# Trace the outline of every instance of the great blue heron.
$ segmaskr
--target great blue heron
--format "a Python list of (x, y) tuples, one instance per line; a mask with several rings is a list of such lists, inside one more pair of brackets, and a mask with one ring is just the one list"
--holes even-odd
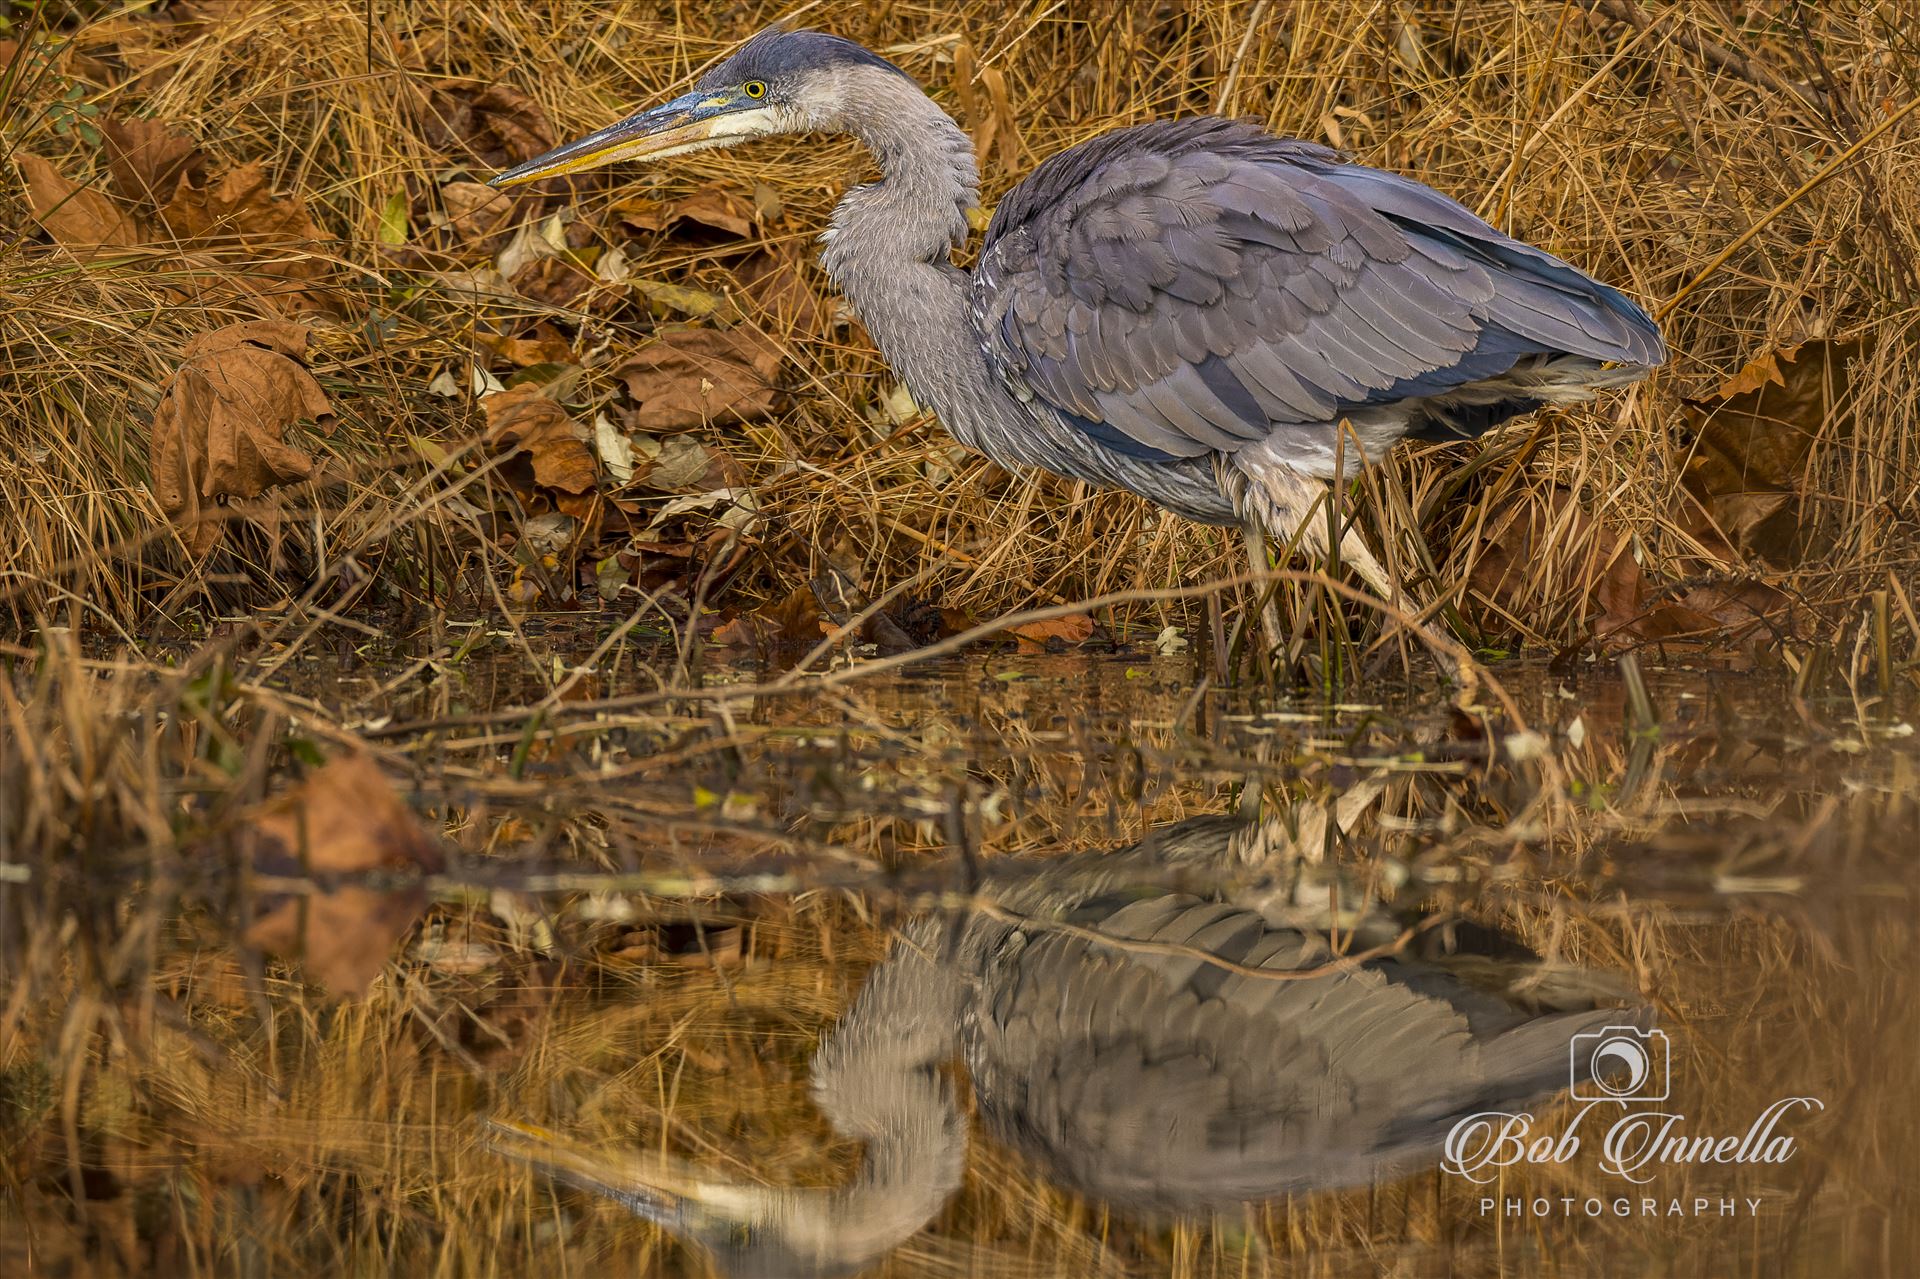
[[(1467, 980), (1444, 962), (1369, 944), (1394, 937), (1398, 923), (1335, 892), (1351, 948), (1343, 958), (1320, 929), (1331, 898), (1299, 863), (1264, 851), (1288, 840), (1231, 818), (1205, 817), (1177, 824), (1126, 850), (1053, 859), (1000, 859), (987, 863), (986, 907), (913, 919), (812, 1060), (812, 1095), (837, 1132), (866, 1146), (858, 1175), (839, 1189), (780, 1189), (724, 1182), (660, 1154), (603, 1155), (534, 1128), (496, 1123), (491, 1147), (579, 1188), (606, 1195), (710, 1253), (721, 1272), (735, 1277), (845, 1274), (868, 1266), (931, 1221), (963, 1181), (968, 1126), (943, 1066), (964, 1059), (983, 1127), (1061, 1185), (1129, 1211), (1188, 1214), (1322, 1188), (1355, 1186), (1435, 1163), (1448, 1131), (1463, 1116), (1520, 1106), (1586, 1077), (1571, 1036), (1644, 1021), (1645, 1009), (1596, 1010), (1594, 995), (1616, 993), (1586, 975), (1525, 964), (1505, 981)], [(1515, 987), (1534, 990), (1531, 1009), (1507, 997)]]
[[(852, 134), (877, 158), (883, 179), (850, 191), (835, 211), (820, 259), (908, 389), (963, 444), (1008, 467), (1039, 467), (1100, 486), (1127, 489), (1201, 524), (1242, 527), (1257, 569), (1267, 568), (1266, 534), (1327, 552), (1327, 520), (1309, 518), (1340, 467), (1348, 478), (1398, 440), (1472, 438), (1512, 416), (1636, 381), (1666, 358), (1660, 330), (1632, 301), (1556, 257), (1502, 234), (1452, 200), (1409, 178), (1345, 162), (1335, 151), (1220, 117), (1161, 120), (1107, 133), (1050, 158), (998, 202), (971, 277), (948, 258), (967, 241), (979, 183), (971, 141), (904, 71), (851, 41), (817, 31), (772, 29), (758, 33), (684, 94), (504, 172), (492, 184), (511, 186), (625, 159), (658, 159), (775, 134)], [(1371, 551), (1349, 535), (1340, 555), (1384, 599), (1398, 590)]]

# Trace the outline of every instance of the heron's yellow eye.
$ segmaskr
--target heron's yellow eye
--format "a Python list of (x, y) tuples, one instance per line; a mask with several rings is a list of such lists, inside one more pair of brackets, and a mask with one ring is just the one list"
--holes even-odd
[(748, 98), (759, 99), (764, 97), (767, 91), (767, 86), (764, 82), (757, 80), (747, 81), (743, 86), (743, 91)]

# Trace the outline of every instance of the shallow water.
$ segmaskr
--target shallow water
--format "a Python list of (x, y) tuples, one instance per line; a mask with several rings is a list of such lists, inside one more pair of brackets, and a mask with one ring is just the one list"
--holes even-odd
[[(238, 947), (215, 871), (166, 891), (135, 877), (98, 922), (103, 941), (139, 935), (146, 954), (113, 984), (81, 975), (112, 966), (51, 962), (35, 992), (110, 1013), (88, 1048), (74, 1017), (15, 1017), (5, 1078), (14, 1144), (6, 1255), (46, 1273), (703, 1273), (701, 1255), (619, 1208), (488, 1151), (480, 1119), (533, 1123), (598, 1152), (668, 1155), (740, 1184), (833, 1186), (861, 1175), (862, 1144), (836, 1134), (808, 1098), (808, 1061), (896, 935), (930, 910), (1026, 910), (1029, 938), (1053, 928), (1023, 883), (1059, 884), (1064, 855), (1125, 847), (1186, 818), (1235, 811), (1251, 777), (1289, 850), (1284, 904), (1271, 869), (1129, 874), (1134, 900), (1181, 891), (1291, 911), (1288, 927), (1332, 928), (1332, 956), (1382, 944), (1521, 993), (1523, 1018), (1564, 1000), (1652, 1009), (1648, 1081), (1623, 1102), (1492, 1091), (1442, 1117), (1497, 1116), (1459, 1128), (1448, 1168), (1442, 1122), (1379, 1179), (1335, 1158), (1447, 1069), (1447, 1042), (1365, 1040), (1309, 1071), (1312, 1080), (1380, 1076), (1284, 1164), (1291, 1189), (1252, 1207), (1168, 1208), (1199, 1193), (1111, 1143), (1069, 1169), (1008, 1135), (1007, 1093), (975, 1095), (982, 1063), (944, 1073), (976, 1127), (959, 1189), (876, 1267), (881, 1274), (1897, 1274), (1912, 1254), (1917, 1121), (1916, 760), (1910, 728), (1740, 676), (1648, 669), (1658, 726), (1635, 730), (1624, 684), (1610, 672), (1495, 671), (1513, 710), (1491, 737), (1432, 690), (1385, 689), (1377, 702), (1288, 703), (1205, 687), (1187, 659), (994, 653), (793, 692), (651, 701), (645, 661), (612, 658), (556, 696), (594, 637), (558, 629), (470, 644), (456, 628), (432, 662), (308, 651), (263, 681), (285, 694), (276, 731), (332, 754), (323, 719), (367, 737), (414, 806), (447, 831), (448, 866), (426, 884), (436, 902), (364, 1000), (336, 1001)], [(1083, 982), (1055, 999), (1067, 1023), (1139, 1024), (1161, 1014)], [(1154, 1123), (1173, 1123), (1192, 1094), (1150, 1096), (1151, 1072), (1123, 1098)], [(1146, 1187), (1114, 1207), (1063, 1190), (1096, 1174)], [(1091, 1085), (1059, 1105), (1079, 1138), (1100, 1126)], [(1285, 1040), (1284, 1018), (1239, 1036), (1241, 1054)], [(1258, 1080), (1301, 1073), (1298, 1054), (1253, 1067)], [(708, 693), (767, 675), (708, 672)], [(987, 970), (955, 964), (976, 1001)], [(505, 713), (547, 699), (542, 717)]]

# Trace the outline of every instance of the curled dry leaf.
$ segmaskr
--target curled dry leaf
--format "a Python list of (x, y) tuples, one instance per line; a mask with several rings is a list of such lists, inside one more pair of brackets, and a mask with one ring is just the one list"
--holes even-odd
[(896, 612), (898, 623), (917, 646), (924, 646), (971, 631), (977, 625), (973, 617), (961, 609), (939, 605), (930, 600), (920, 599), (909, 599), (902, 602)]
[(1765, 353), (1752, 361), (1710, 397), (1685, 401), (1685, 411), (1696, 437), (1683, 465), (1683, 522), (1711, 545), (1723, 540), (1737, 551), (1755, 554), (1778, 567), (1790, 567), (1805, 557), (1807, 524), (1802, 507), (1812, 446), (1823, 435), (1830, 440), (1851, 430), (1851, 409), (1846, 405), (1850, 362), (1862, 352), (1858, 339), (1820, 340)]
[(811, 590), (825, 617), (835, 627), (850, 627), (858, 617), (858, 633), (861, 640), (874, 645), (882, 655), (891, 655), (915, 650), (920, 645), (887, 610), (877, 608), (856, 575), (830, 562), (824, 573), (811, 581)]
[(638, 406), (630, 423), (640, 430), (657, 431), (682, 429), (716, 421), (743, 422), (766, 416), (772, 409), (775, 393), (774, 381), (783, 354), (767, 337), (751, 329), (665, 331), (633, 353), (616, 371)]
[(795, 589), (786, 597), (724, 623), (713, 632), (712, 642), (721, 646), (753, 649), (757, 652), (765, 653), (815, 645), (830, 628), (811, 589), (804, 586)]
[(1680, 590), (1655, 585), (1635, 557), (1631, 534), (1587, 513), (1569, 490), (1555, 488), (1543, 502), (1516, 502), (1490, 525), (1468, 581), (1474, 593), (1495, 605), (1502, 617), (1525, 623), (1542, 612), (1572, 606), (1601, 650), (1612, 652), (1656, 642), (1703, 649), (1736, 646), (1760, 633), (1763, 621), (1786, 610), (1786, 597), (1761, 583), (1740, 583)]
[(615, 205), (615, 219), (629, 230), (651, 232), (672, 230), (684, 223), (691, 223), (734, 237), (749, 237), (753, 228), (754, 205), (747, 199), (720, 184), (709, 184), (679, 199), (625, 201)]
[(511, 278), (512, 289), (523, 298), (556, 310), (576, 310), (599, 283), (590, 271), (568, 258), (546, 257), (532, 262), (518, 270)]
[(308, 454), (285, 440), (286, 428), (303, 419), (331, 429), (331, 405), (318, 383), (296, 359), (305, 353), (308, 331), (304, 326), (274, 321), (239, 323), (195, 338), (186, 348), (187, 359), (167, 387), (154, 417), (150, 460), (153, 494), (195, 555), (207, 553), (220, 539), (220, 524), (203, 518), (206, 508), (221, 500), (253, 498), (276, 486), (310, 478), (316, 468)]
[(33, 217), (56, 243), (82, 259), (91, 256), (104, 247), (126, 247), (142, 243), (147, 238), (137, 221), (105, 194), (65, 179), (47, 159), (22, 153), (16, 158)]
[(656, 315), (664, 317), (675, 313), (696, 319), (714, 319), (722, 323), (732, 323), (739, 318), (738, 312), (727, 297), (696, 288), (664, 282), (628, 279), (630, 286), (644, 296)]
[[(360, 754), (330, 761), (289, 792), (254, 811), (244, 833), (249, 863), (256, 875), (288, 878), (381, 872), (416, 873), (439, 870), (443, 863), (437, 846), (373, 762)], [(424, 911), (428, 899), (422, 886), (325, 885), (304, 898), (265, 890), (259, 899), (260, 912), (244, 933), (246, 943), (287, 959), (300, 958), (307, 975), (338, 997), (362, 997), (384, 966), (393, 948)]]
[(517, 387), (485, 398), (489, 441), (502, 453), (523, 452), (529, 461), (531, 484), (565, 494), (589, 493), (597, 482), (597, 463), (584, 431), (561, 406), (532, 387)]
[(1010, 633), (1016, 637), (1021, 652), (1039, 652), (1058, 651), (1083, 644), (1095, 637), (1096, 628), (1092, 618), (1084, 614), (1073, 614), (1065, 617), (1031, 623), (1011, 629)]
[(125, 200), (154, 207), (167, 205), (183, 181), (204, 185), (204, 158), (194, 140), (159, 120), (127, 118), (107, 120), (101, 127), (109, 171), (115, 191)]
[(549, 325), (543, 323), (536, 326), (532, 333), (524, 337), (506, 337), (482, 334), (477, 340), (494, 355), (520, 368), (527, 368), (542, 364), (568, 364), (574, 361), (571, 345), (567, 338)]
[(514, 200), (503, 192), (476, 182), (457, 181), (448, 183), (440, 188), (440, 196), (448, 220), (446, 225), (459, 244), (474, 245), (483, 242), (504, 228), (515, 207)]
[(1608, 652), (1654, 643), (1691, 650), (1752, 648), (1756, 641), (1766, 642), (1790, 623), (1791, 601), (1781, 592), (1760, 582), (1715, 583), (1682, 589), (1653, 587), (1635, 565), (1631, 570), (1610, 571), (1597, 595), (1603, 610), (1592, 622), (1593, 639)]
[(629, 437), (636, 464), (632, 479), (642, 487), (656, 492), (682, 494), (704, 493), (730, 487), (739, 479), (738, 468), (726, 454), (685, 435), (655, 436), (643, 433)]
[[(1547, 491), (1544, 501), (1528, 500), (1508, 503), (1488, 525), (1469, 575), (1470, 590), (1495, 606), (1501, 616), (1523, 622), (1557, 606), (1556, 592), (1565, 587), (1588, 589), (1607, 571), (1639, 570), (1631, 554), (1617, 555), (1621, 548), (1617, 532), (1603, 535), (1593, 518), (1581, 507), (1570, 490), (1556, 487)], [(1583, 619), (1599, 606), (1590, 596), (1578, 605)]]
[(529, 266), (543, 259), (563, 256), (567, 253), (566, 226), (559, 214), (526, 223), (519, 227), (497, 257), (495, 265), (503, 277), (511, 279)]
[(272, 194), (263, 164), (252, 162), (226, 172), (205, 187), (184, 179), (159, 214), (170, 232), (179, 240), (200, 247), (241, 246), (247, 253), (247, 273), (291, 280), (312, 280), (330, 271), (330, 263), (313, 251), (316, 246), (332, 239), (315, 223), (301, 199)]
[(430, 144), (459, 154), (459, 159), (473, 158), (490, 171), (505, 168), (533, 158), (552, 148), (556, 134), (540, 105), (516, 89), (499, 84), (483, 86), (471, 83), (438, 89), (433, 93), (421, 128)]

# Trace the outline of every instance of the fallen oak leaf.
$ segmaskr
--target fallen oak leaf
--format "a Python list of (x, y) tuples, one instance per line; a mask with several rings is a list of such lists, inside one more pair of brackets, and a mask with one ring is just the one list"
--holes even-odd
[(153, 494), (194, 555), (204, 555), (220, 540), (220, 524), (204, 518), (205, 507), (224, 499), (250, 499), (274, 487), (311, 478), (316, 468), (311, 456), (285, 440), (286, 428), (305, 419), (331, 431), (332, 406), (316, 380), (296, 359), (305, 353), (308, 331), (303, 325), (256, 320), (234, 325), (195, 338), (185, 347), (185, 361), (169, 383), (154, 416), (150, 448), (150, 469)]
[(567, 494), (584, 494), (597, 484), (598, 466), (583, 429), (568, 415), (565, 409), (533, 387), (520, 386), (486, 397), (483, 404), (486, 413), (488, 441), (501, 453), (524, 453), (530, 462), (532, 483)]
[(782, 351), (762, 334), (744, 327), (726, 330), (686, 329), (663, 331), (628, 357), (615, 371), (638, 406), (629, 423), (639, 430), (656, 431), (683, 429), (717, 421), (747, 422), (770, 414), (776, 391), (774, 380), (782, 360)]
[(1683, 463), (1681, 524), (1711, 543), (1725, 539), (1733, 550), (1752, 553), (1779, 567), (1791, 567), (1805, 555), (1806, 522), (1802, 517), (1809, 459), (1815, 442), (1824, 434), (1851, 430), (1852, 413), (1846, 409), (1850, 362), (1862, 353), (1859, 339), (1824, 339), (1764, 353), (1750, 362), (1709, 397), (1682, 402), (1695, 438)]
[(83, 260), (108, 247), (129, 247), (143, 243), (147, 238), (138, 222), (106, 194), (67, 180), (44, 158), (22, 153), (16, 159), (32, 215), (55, 243)]
[(1034, 622), (1012, 628), (1008, 633), (1017, 638), (1020, 652), (1054, 652), (1084, 644), (1095, 636), (1095, 625), (1091, 617), (1085, 614), (1073, 614), (1060, 618)]
[(167, 205), (183, 181), (204, 182), (204, 158), (196, 142), (159, 120), (136, 118), (107, 119), (101, 126), (103, 146), (113, 187), (124, 200), (156, 207)]
[[(281, 878), (390, 872), (415, 875), (440, 869), (443, 863), (436, 845), (375, 764), (357, 753), (330, 761), (289, 792), (254, 811), (242, 836), (249, 864), (256, 875)], [(312, 894), (263, 894), (260, 912), (244, 932), (245, 943), (284, 958), (301, 960), (306, 975), (338, 997), (363, 997), (385, 965), (393, 947), (423, 913), (428, 901), (424, 887), (414, 883), (392, 887), (357, 884), (324, 885)]]

